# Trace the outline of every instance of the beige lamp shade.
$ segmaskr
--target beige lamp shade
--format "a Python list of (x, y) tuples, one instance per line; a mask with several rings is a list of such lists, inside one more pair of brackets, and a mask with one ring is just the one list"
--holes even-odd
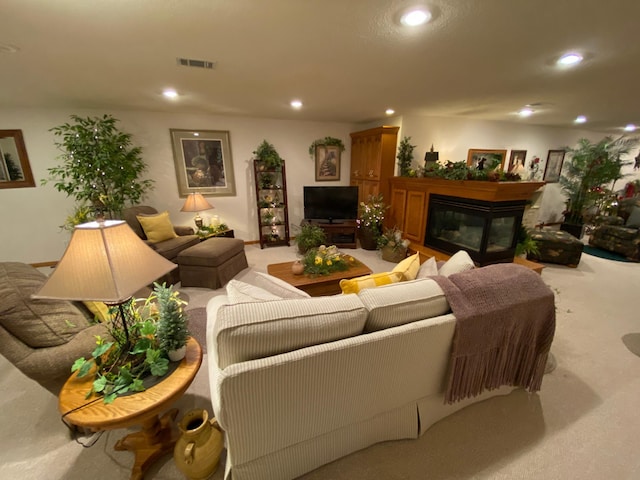
[(198, 193), (190, 193), (180, 211), (187, 212), (199, 212), (204, 210), (213, 209), (214, 207), (204, 198), (202, 194)]
[(178, 266), (157, 253), (140, 239), (123, 220), (108, 220), (103, 222), (91, 222), (76, 226), (66, 251), (47, 281), (33, 298), (101, 301), (109, 303), (121, 303), (128, 299), (136, 292), (172, 270)]

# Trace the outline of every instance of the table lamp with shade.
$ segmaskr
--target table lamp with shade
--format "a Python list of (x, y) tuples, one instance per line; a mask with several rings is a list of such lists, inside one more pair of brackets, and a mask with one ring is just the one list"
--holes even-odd
[(157, 253), (140, 239), (123, 220), (105, 220), (77, 225), (65, 253), (46, 282), (32, 298), (73, 300), (82, 301), (101, 301), (110, 306), (118, 308), (112, 322), (117, 327), (121, 325), (125, 337), (122, 344), (126, 346), (130, 344), (131, 311), (129, 303), (134, 293), (147, 286), (178, 266)]
[(194, 219), (195, 224), (200, 229), (203, 225), (203, 221), (198, 212), (215, 208), (204, 198), (202, 194), (196, 192), (197, 193), (190, 193), (180, 211), (187, 212), (196, 212)]

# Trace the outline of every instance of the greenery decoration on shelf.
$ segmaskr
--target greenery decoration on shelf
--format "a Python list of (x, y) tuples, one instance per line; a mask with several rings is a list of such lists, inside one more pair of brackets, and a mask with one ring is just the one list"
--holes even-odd
[[(57, 157), (62, 164), (48, 169), (49, 177), (41, 181), (43, 185), (53, 181), (57, 190), (65, 193), (77, 201), (76, 210), (66, 221), (65, 227), (74, 227), (70, 223), (76, 216), (78, 221), (88, 221), (94, 216), (103, 216), (107, 218), (119, 218), (122, 211), (128, 204), (133, 205), (139, 203), (153, 186), (153, 180), (141, 178), (147, 167), (141, 156), (142, 148), (132, 146), (132, 135), (119, 130), (115, 124), (118, 120), (109, 115), (83, 118), (76, 115), (70, 115), (73, 121), (50, 129), (56, 137), (62, 138), (54, 143), (63, 153)], [(85, 216), (87, 206), (91, 209), (93, 215)]]
[(334, 137), (327, 136), (323, 138), (313, 141), (308, 150), (309, 154), (311, 158), (315, 158), (315, 152), (317, 146), (338, 146), (341, 152), (345, 151), (345, 147), (342, 140)]
[(347, 270), (350, 266), (354, 265), (356, 261), (354, 257), (340, 253), (335, 245), (329, 246), (321, 245), (317, 248), (313, 248), (307, 251), (302, 260), (305, 273), (313, 276), (326, 275), (334, 272)]
[(497, 168), (500, 162), (493, 160), (491, 164), (486, 165), (482, 170), (477, 169), (467, 165), (465, 161), (455, 162), (447, 162), (443, 165), (439, 163), (430, 166), (422, 171), (422, 176), (440, 178), (451, 180), (499, 181), (521, 181), (521, 175), (503, 171)]
[(398, 161), (399, 171), (400, 176), (406, 177), (413, 176), (411, 172), (415, 172), (411, 167), (413, 159), (413, 152), (416, 146), (409, 143), (411, 137), (404, 136), (400, 142), (398, 148), (398, 152), (396, 157)]
[(281, 167), (283, 159), (279, 155), (274, 146), (265, 139), (259, 145), (253, 153), (260, 162), (262, 162), (267, 169), (276, 169)]
[(570, 156), (569, 160), (564, 162), (563, 169), (559, 181), (561, 187), (567, 198), (564, 222), (571, 224), (578, 225), (583, 223), (583, 216), (586, 210), (594, 205), (603, 195), (603, 190), (613, 190), (616, 181), (624, 177), (621, 172), (622, 167), (631, 163), (622, 160), (639, 141), (634, 137), (621, 137), (614, 139), (609, 135), (597, 142), (592, 142), (585, 138), (580, 139), (575, 148), (565, 147), (566, 153)]

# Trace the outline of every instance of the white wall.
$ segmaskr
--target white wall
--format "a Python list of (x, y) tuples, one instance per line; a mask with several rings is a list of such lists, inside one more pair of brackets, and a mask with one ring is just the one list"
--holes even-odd
[[(236, 237), (248, 241), (257, 241), (258, 233), (251, 161), (253, 151), (264, 138), (273, 144), (286, 162), (290, 225), (298, 225), (303, 216), (302, 186), (315, 184), (314, 161), (308, 156), (308, 147), (314, 140), (328, 136), (342, 139), (347, 150), (342, 154), (340, 182), (318, 182), (319, 185), (347, 185), (349, 181), (350, 157), (350, 133), (379, 125), (396, 125), (401, 127), (399, 138), (410, 135), (412, 144), (416, 145), (414, 166), (422, 165), (424, 154), (433, 144), (443, 160), (466, 161), (468, 148), (486, 148), (527, 150), (527, 164), (535, 155), (542, 159), (539, 175), (543, 173), (548, 150), (575, 144), (579, 138), (601, 139), (605, 134), (571, 129), (556, 129), (498, 122), (485, 122), (464, 119), (414, 116), (392, 117), (357, 125), (340, 123), (305, 122), (197, 114), (177, 114), (131, 111), (86, 110), (2, 109), (0, 113), (0, 129), (22, 129), (32, 170), (37, 184), (36, 188), (8, 189), (0, 190), (0, 261), (44, 262), (60, 259), (70, 235), (58, 227), (73, 209), (74, 202), (55, 190), (52, 184), (41, 186), (39, 181), (47, 176), (47, 168), (56, 164), (55, 158), (59, 153), (54, 146), (55, 137), (48, 129), (68, 121), (70, 114), (89, 116), (109, 114), (120, 120), (119, 128), (133, 135), (134, 144), (143, 147), (143, 157), (149, 166), (148, 177), (155, 180), (155, 188), (144, 202), (161, 210), (168, 210), (174, 224), (193, 225), (193, 214), (179, 212), (184, 200), (178, 193), (169, 129), (229, 130), (236, 185), (236, 197), (208, 197), (216, 209), (202, 213), (205, 218), (216, 214), (235, 231)], [(540, 209), (540, 219), (551, 222), (565, 206), (557, 184), (546, 185)], [(636, 171), (633, 177), (640, 178), (640, 172)], [(622, 181), (616, 187), (625, 185)]]
[(347, 185), (349, 181), (350, 155), (350, 132), (355, 131), (354, 125), (339, 123), (305, 122), (206, 115), (192, 115), (129, 111), (85, 110), (1, 109), (0, 114), (0, 129), (22, 129), (27, 151), (37, 188), (6, 189), (0, 190), (0, 220), (3, 226), (0, 232), (0, 261), (43, 262), (60, 259), (71, 235), (59, 228), (73, 209), (74, 202), (49, 184), (41, 187), (40, 180), (47, 177), (47, 168), (55, 165), (58, 152), (54, 145), (56, 138), (48, 129), (70, 120), (69, 115), (89, 116), (111, 114), (119, 120), (119, 128), (133, 135), (133, 144), (143, 148), (143, 157), (148, 166), (148, 177), (155, 180), (155, 188), (143, 203), (153, 206), (159, 210), (168, 210), (174, 224), (193, 226), (193, 214), (180, 212), (184, 199), (179, 197), (169, 129), (229, 130), (236, 186), (236, 197), (207, 197), (216, 209), (201, 213), (206, 218), (216, 214), (235, 231), (236, 237), (247, 241), (258, 240), (255, 192), (253, 184), (252, 153), (264, 138), (273, 144), (286, 162), (290, 225), (298, 225), (303, 217), (302, 186), (315, 184), (314, 161), (308, 156), (308, 147), (314, 140), (328, 136), (342, 139), (346, 148), (342, 155), (340, 182), (317, 182), (321, 185)]

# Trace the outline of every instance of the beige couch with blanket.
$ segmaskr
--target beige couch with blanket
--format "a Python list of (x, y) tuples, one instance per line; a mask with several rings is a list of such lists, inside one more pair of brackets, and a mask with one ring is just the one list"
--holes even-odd
[[(449, 275), (447, 291), (452, 293), (457, 287), (456, 277), (467, 279), (472, 276), (480, 287), (496, 273), (501, 279), (483, 293), (489, 301), (497, 300), (499, 289), (519, 282), (529, 285), (532, 296), (515, 299), (518, 312), (538, 310), (546, 316), (539, 329), (532, 327), (526, 337), (503, 344), (508, 332), (487, 348), (495, 358), (510, 358), (516, 368), (522, 367), (518, 378), (504, 368), (502, 380), (496, 383), (496, 375), (490, 376), (491, 390), (483, 387), (477, 396), (453, 395), (455, 402), (445, 402), (445, 392), (456, 380), (447, 378), (453, 358), (459, 359), (468, 353), (470, 358), (486, 359), (485, 353), (459, 351), (454, 341), (457, 320), (439, 283), (430, 277), (362, 290), (356, 294), (312, 298), (261, 273), (252, 286), (233, 280), (227, 285), (227, 295), (213, 298), (207, 306), (207, 343), (211, 394), (214, 413), (226, 436), (226, 479), (291, 479), (348, 454), (382, 441), (419, 437), (437, 421), (472, 403), (510, 392), (518, 385), (537, 391), (542, 375), (539, 366), (546, 361), (555, 323), (553, 294), (536, 273), (514, 264), (501, 264)], [(511, 302), (498, 300), (487, 316), (503, 317)], [(523, 315), (522, 322), (536, 321)], [(479, 379), (477, 371), (469, 377)], [(530, 373), (522, 378), (523, 369)]]

